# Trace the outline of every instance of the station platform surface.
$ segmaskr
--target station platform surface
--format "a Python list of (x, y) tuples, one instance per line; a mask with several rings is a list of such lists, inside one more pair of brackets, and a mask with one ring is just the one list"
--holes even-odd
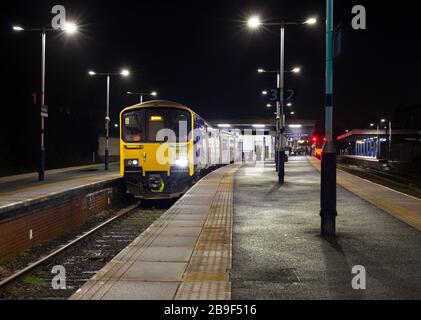
[(38, 173), (32, 173), (14, 176), (4, 177), (0, 177), (0, 213), (14, 209), (18, 207), (28, 205), (44, 198), (74, 189), (86, 186), (92, 184), (120, 178), (119, 177), (119, 166), (117, 162), (110, 165), (110, 171), (104, 172), (104, 164), (91, 165), (46, 171), (45, 177), (45, 181), (41, 182), (38, 181)]
[[(418, 227), (421, 216), (421, 200), (388, 189), (338, 170), (338, 235), (336, 239), (327, 240), (320, 237), (320, 163), (314, 158), (292, 157), (286, 167), (286, 183), (282, 186), (278, 185), (273, 162), (254, 165), (233, 165), (218, 170), (205, 177), (144, 233), (80, 289), (72, 298), (86, 300), (148, 299), (179, 300), (322, 299), (421, 299), (421, 234)], [(366, 290), (353, 290), (352, 283), (355, 276), (352, 272), (354, 266), (363, 266), (366, 271)]]

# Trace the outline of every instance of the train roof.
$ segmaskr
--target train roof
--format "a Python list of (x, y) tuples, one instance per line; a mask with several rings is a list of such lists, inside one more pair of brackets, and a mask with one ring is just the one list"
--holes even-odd
[(195, 112), (186, 106), (176, 102), (165, 100), (153, 100), (141, 104), (137, 104), (126, 108), (121, 112), (123, 112), (136, 109), (145, 108), (160, 107), (179, 108), (184, 109), (190, 111), (194, 113)]
[(175, 102), (167, 100), (151, 100), (153, 101), (148, 101), (141, 104), (140, 103), (126, 108), (120, 113), (123, 113), (127, 111), (139, 109), (144, 108), (161, 107), (178, 108), (186, 110), (191, 112), (202, 119), (209, 127), (213, 126), (210, 124), (205, 120), (198, 114), (190, 108), (182, 104)]

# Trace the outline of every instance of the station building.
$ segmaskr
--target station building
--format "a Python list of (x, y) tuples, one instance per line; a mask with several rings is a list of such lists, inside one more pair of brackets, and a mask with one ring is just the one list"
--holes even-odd
[(421, 156), (421, 130), (409, 130), (395, 129), (390, 132), (389, 130), (354, 129), (338, 137), (338, 148), (340, 156), (350, 156), (363, 157), (375, 159), (383, 159), (399, 161), (405, 161), (409, 162), (416, 158)]

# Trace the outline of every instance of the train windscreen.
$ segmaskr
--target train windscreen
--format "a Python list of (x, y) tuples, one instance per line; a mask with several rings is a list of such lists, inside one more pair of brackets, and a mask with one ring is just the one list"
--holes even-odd
[(184, 143), (188, 142), (189, 136), (191, 129), (191, 114), (185, 110), (173, 108), (148, 108), (145, 109), (129, 111), (123, 114), (122, 124), (123, 126), (123, 140), (128, 143), (144, 143), (165, 142), (163, 141)]

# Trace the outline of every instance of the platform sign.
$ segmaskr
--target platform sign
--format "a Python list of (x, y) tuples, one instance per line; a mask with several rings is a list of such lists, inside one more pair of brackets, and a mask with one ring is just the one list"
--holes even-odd
[(48, 118), (48, 108), (49, 110), (48, 106), (44, 105), (42, 106), (41, 107), (41, 117)]
[(289, 102), (294, 102), (296, 99), (296, 93), (295, 89), (287, 89), (286, 92), (286, 101)]
[[(269, 101), (272, 102), (276, 102), (280, 101), (280, 89), (270, 89), (268, 92), (267, 96)], [(295, 89), (285, 89), (285, 101), (290, 102), (291, 102), (295, 101), (296, 97), (296, 93)]]

